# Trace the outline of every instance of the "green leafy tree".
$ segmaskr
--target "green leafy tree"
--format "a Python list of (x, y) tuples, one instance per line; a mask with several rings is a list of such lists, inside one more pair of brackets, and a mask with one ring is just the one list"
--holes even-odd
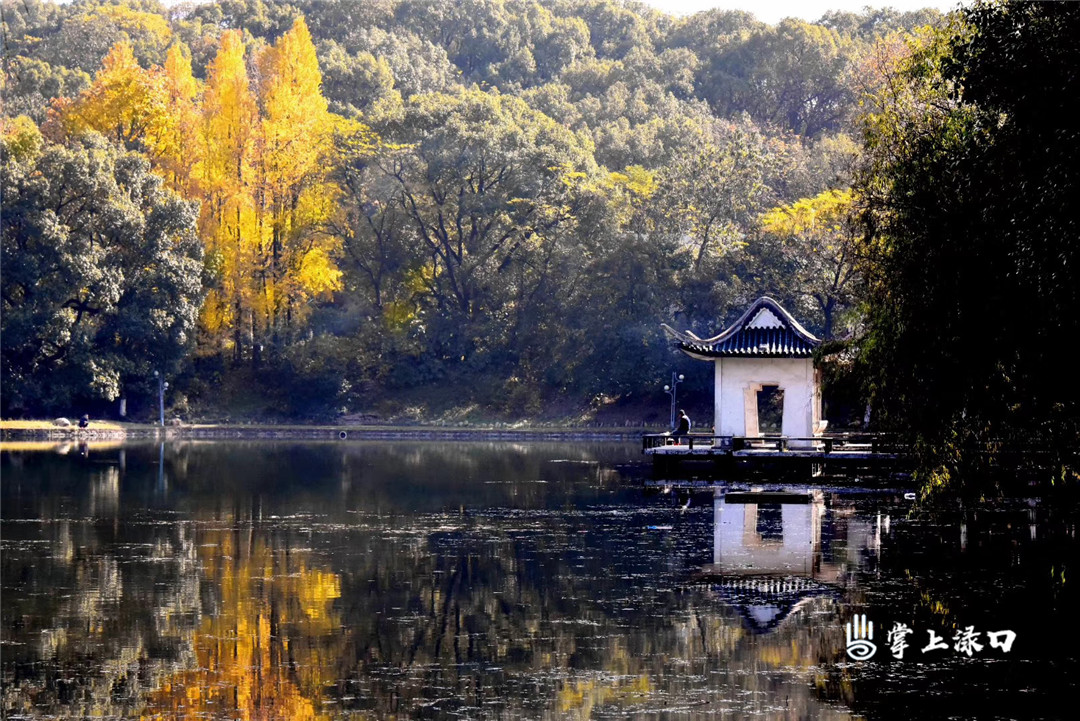
[[(419, 36), (407, 26), (388, 31), (378, 27), (356, 30), (340, 41), (341, 46), (345, 51), (353, 53), (369, 53), (375, 58), (388, 64), (391, 71), (396, 89), (406, 98), (416, 94), (449, 91), (460, 82), (460, 72), (449, 60), (446, 49)], [(340, 101), (346, 98), (336, 98)]]
[(811, 138), (822, 132), (841, 128), (854, 103), (848, 77), (852, 49), (850, 40), (831, 29), (793, 19), (786, 19), (776, 26), (766, 26), (727, 44), (711, 63), (703, 68), (699, 87), (716, 111), (724, 116), (745, 110), (760, 124), (786, 129)]
[(395, 87), (393, 72), (387, 60), (364, 51), (351, 55), (336, 41), (322, 41), (318, 47), (318, 58), (323, 77), (323, 89), (332, 109), (339, 114), (352, 117), (362, 117), (376, 121), (400, 113), (402, 102), (401, 93)]
[[(914, 431), (924, 442), (928, 464), (946, 472), (997, 447), (1026, 447), (1040, 440), (1070, 456), (1080, 438), (1080, 387), (1071, 380), (1074, 363), (1070, 341), (1080, 330), (1080, 283), (1075, 200), (1080, 192), (1080, 126), (1070, 104), (1080, 89), (1076, 68), (1080, 66), (1080, 6), (1068, 3), (1008, 3), (976, 4), (942, 32), (924, 34), (894, 75), (884, 77), (873, 113), (867, 117), (868, 162), (858, 186), (865, 203), (866, 252), (870, 294), (869, 333), (864, 350), (879, 420)], [(1076, 472), (1075, 460), (1062, 460), (1062, 473)]]
[(264, 38), (268, 44), (272, 43), (289, 30), (301, 13), (297, 6), (291, 3), (262, 0), (221, 0), (217, 2), (196, 4), (190, 11), (188, 20), (222, 28), (245, 30), (255, 37)]
[(633, 50), (643, 48), (653, 49), (654, 41), (661, 35), (656, 24), (659, 14), (650, 13), (647, 8), (640, 6), (633, 8), (607, 0), (578, 0), (567, 3), (565, 11), (582, 18), (588, 27), (591, 42), (597, 57), (616, 60), (624, 58)]
[(594, 399), (632, 396), (650, 388), (658, 388), (671, 359), (669, 344), (656, 330), (662, 322), (669, 322), (672, 309), (677, 308), (678, 280), (687, 270), (687, 254), (678, 252), (680, 239), (663, 214), (656, 173), (633, 165), (622, 172), (611, 173), (601, 186), (601, 201), (585, 206), (580, 221), (591, 241), (583, 257), (583, 271), (571, 286), (566, 310), (559, 319), (561, 331), (551, 337), (552, 356), (560, 362), (550, 373), (575, 393)]
[(77, 95), (90, 84), (90, 76), (79, 70), (71, 70), (63, 66), (53, 65), (44, 61), (21, 56), (4, 59), (4, 104), (6, 114), (10, 117), (26, 115), (39, 123), (46, 119), (48, 105), (54, 98), (70, 98)]
[(38, 57), (52, 63), (93, 74), (99, 69), (101, 62), (115, 44), (122, 41), (130, 43), (138, 60), (145, 65), (162, 64), (173, 33), (158, 3), (136, 3), (84, 2), (72, 4), (55, 33), (45, 34), (37, 51)]
[(822, 25), (849, 36), (869, 40), (882, 37), (898, 31), (912, 32), (921, 27), (929, 25), (936, 25), (942, 21), (941, 11), (931, 8), (902, 12), (889, 7), (874, 8), (867, 6), (859, 13), (836, 11), (826, 12), (816, 24)]
[(4, 219), (2, 237), (4, 278), (2, 297), (3, 413), (69, 412), (73, 403), (108, 401), (145, 386), (154, 369), (171, 373), (190, 350), (202, 295), (202, 248), (195, 235), (197, 208), (162, 187), (162, 180), (150, 172), (149, 163), (137, 154), (118, 150), (94, 133), (75, 138), (66, 146), (46, 142), (29, 119), (6, 120), (0, 154), (3, 170)]
[(478, 351), (504, 347), (508, 336), (527, 317), (531, 303), (549, 280), (546, 259), (562, 241), (574, 217), (575, 187), (596, 170), (590, 154), (582, 149), (574, 135), (518, 100), (473, 90), (456, 95), (419, 96), (408, 103), (399, 139), (405, 142), (376, 160), (381, 173), (371, 180), (378, 185), (372, 200), (379, 200), (391, 188), (394, 196), (372, 213), (376, 217), (388, 212), (401, 218), (392, 222), (407, 235), (411, 248), (422, 263), (410, 276), (435, 349), (438, 356), (460, 361)]
[(677, 156), (665, 169), (661, 182), (665, 190), (665, 199), (691, 253), (695, 270), (713, 269), (709, 259), (744, 246), (758, 215), (773, 199), (774, 195), (769, 183), (779, 161), (778, 149), (750, 123), (742, 124), (713, 122), (699, 140)]

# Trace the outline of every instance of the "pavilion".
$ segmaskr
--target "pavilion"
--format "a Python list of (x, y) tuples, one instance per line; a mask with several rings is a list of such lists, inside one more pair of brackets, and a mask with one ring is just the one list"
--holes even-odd
[[(680, 350), (693, 358), (714, 363), (714, 432), (716, 436), (747, 437), (778, 434), (790, 438), (806, 438), (823, 433), (825, 424), (821, 416), (820, 369), (814, 368), (813, 353), (821, 341), (809, 332), (772, 298), (762, 296), (735, 323), (718, 335), (707, 339), (663, 325), (664, 330)], [(764, 416), (769, 413), (774, 409), (769, 418), (774, 423), (766, 424)], [(779, 410), (779, 424), (774, 421)]]

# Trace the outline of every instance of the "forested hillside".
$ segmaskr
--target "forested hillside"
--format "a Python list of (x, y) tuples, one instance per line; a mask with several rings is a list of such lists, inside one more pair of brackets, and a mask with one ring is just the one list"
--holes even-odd
[(829, 14), (814, 24), (791, 19), (770, 27), (747, 13), (712, 11), (678, 19), (635, 3), (606, 0), (404, 0), (280, 2), (241, 0), (165, 7), (151, 0), (128, 2), (4, 0), (3, 277), (3, 415), (93, 412), (114, 417), (122, 396), (137, 415), (149, 416), (154, 369), (171, 378), (169, 402), (180, 415), (322, 419), (346, 413), (432, 417), (451, 408), (491, 417), (516, 418), (589, 412), (610, 403), (654, 403), (667, 418), (662, 385), (674, 366), (687, 372), (686, 397), (709, 395), (712, 374), (671, 352), (658, 328), (662, 322), (710, 334), (762, 293), (776, 297), (819, 336), (846, 339), (857, 327), (850, 185), (860, 149), (859, 106), (876, 94), (912, 31), (943, 20), (936, 12)]

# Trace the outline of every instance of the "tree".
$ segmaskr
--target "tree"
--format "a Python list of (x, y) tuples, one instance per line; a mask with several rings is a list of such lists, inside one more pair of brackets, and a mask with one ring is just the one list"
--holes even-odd
[(251, 329), (251, 316), (254, 301), (251, 270), (260, 241), (253, 190), (255, 182), (252, 158), (258, 114), (244, 59), (245, 51), (239, 31), (228, 31), (222, 35), (218, 53), (209, 67), (203, 105), (201, 186), (205, 195), (200, 214), (200, 236), (206, 246), (209, 263), (217, 278), (209, 291), (202, 315), (203, 324), (209, 335), (208, 345), (224, 348), (231, 332), (233, 358), (240, 360)]
[(113, 46), (122, 41), (131, 45), (137, 59), (146, 65), (161, 64), (172, 37), (172, 31), (158, 4), (154, 2), (102, 2), (91, 0), (63, 5), (54, 13), (41, 13), (42, 3), (5, 3), (4, 10), (5, 21), (11, 15), (19, 31), (32, 30), (20, 39), (16, 32), (16, 42), (23, 54), (57, 65), (90, 73), (98, 71), (103, 58)]
[(90, 84), (90, 77), (84, 72), (50, 64), (43, 61), (21, 56), (15, 56), (4, 60), (4, 111), (10, 117), (26, 115), (39, 123), (44, 122), (49, 103), (55, 98), (75, 96)]
[(785, 269), (791, 276), (793, 294), (809, 299), (822, 319), (822, 332), (825, 339), (833, 339), (835, 319), (838, 313), (852, 307), (857, 283), (855, 235), (851, 226), (852, 195), (850, 190), (828, 190), (812, 198), (805, 198), (791, 204), (777, 207), (762, 215), (761, 224), (766, 234), (780, 241), (782, 256), (788, 260)]
[[(444, 48), (420, 37), (404, 26), (389, 32), (378, 27), (368, 29), (363, 28), (352, 31), (339, 43), (344, 50), (351, 53), (370, 53), (373, 57), (385, 61), (391, 70), (395, 87), (406, 98), (414, 94), (449, 91), (459, 80), (460, 72), (451, 63)], [(354, 89), (352, 93), (330, 97), (338, 102), (347, 101), (350, 96), (355, 97), (361, 104), (367, 100)]]
[(307, 315), (309, 303), (340, 288), (340, 274), (335, 263), (340, 241), (323, 230), (334, 212), (337, 190), (329, 175), (334, 132), (354, 132), (361, 126), (333, 117), (321, 90), (321, 74), (310, 34), (302, 18), (257, 58), (259, 84), (251, 86), (243, 42), (238, 30), (222, 33), (218, 54), (210, 64), (205, 88), (192, 74), (190, 53), (180, 42), (170, 47), (164, 67), (141, 68), (135, 59), (130, 44), (123, 40), (111, 49), (90, 88), (73, 101), (55, 104), (65, 132), (74, 135), (88, 129), (99, 131), (125, 147), (145, 153), (172, 188), (203, 201), (199, 228), (217, 278), (202, 314), (210, 348), (230, 343), (236, 360), (268, 341), (272, 349), (288, 341)]
[(350, 271), (348, 283), (358, 296), (363, 298), (369, 320), (379, 321), (376, 325), (382, 330), (402, 325), (412, 314), (412, 305), (415, 298), (416, 285), (400, 282), (406, 277), (419, 271), (423, 254), (418, 252), (412, 241), (410, 220), (400, 205), (400, 185), (378, 162), (381, 156), (384, 161), (395, 152), (393, 148), (375, 145), (368, 137), (339, 138), (341, 164), (337, 172), (343, 195), (340, 213), (332, 220), (334, 232), (344, 241), (345, 267)]
[(336, 262), (340, 239), (323, 231), (327, 222), (335, 212), (336, 190), (326, 163), (332, 151), (336, 123), (321, 92), (322, 79), (310, 34), (302, 17), (296, 20), (292, 28), (259, 56), (260, 81), (259, 94), (262, 116), (254, 169), (259, 187), (259, 229), (265, 236), (255, 270), (258, 286), (257, 322), (275, 347), (281, 340), (286, 343), (306, 313), (309, 300), (328, 296), (342, 286)]
[(123, 39), (110, 50), (90, 86), (75, 99), (59, 98), (53, 104), (53, 113), (66, 133), (74, 135), (90, 130), (99, 132), (123, 147), (143, 153), (163, 175), (170, 188), (190, 197), (198, 196), (194, 170), (201, 162), (202, 150), (198, 141), (198, 104), (203, 86), (192, 75), (190, 52), (182, 43), (176, 43), (168, 50), (164, 66), (144, 69), (137, 63), (130, 43)]
[(166, 124), (158, 131), (156, 143), (158, 151), (157, 164), (170, 187), (187, 197), (194, 198), (202, 194), (196, 170), (203, 162), (203, 145), (199, 136), (201, 123), (200, 108), (204, 85), (193, 77), (190, 50), (182, 43), (177, 42), (169, 48), (163, 68), (164, 103)]
[(122, 39), (110, 49), (92, 83), (76, 100), (70, 102), (60, 101), (54, 104), (68, 133), (76, 134), (89, 130), (99, 132), (129, 150), (139, 150), (151, 156), (157, 155), (159, 144), (167, 141), (169, 119), (165, 100), (166, 92), (163, 73), (158, 69), (147, 71), (140, 66), (135, 58), (130, 42)]
[(670, 358), (670, 347), (657, 329), (678, 306), (677, 295), (680, 272), (686, 273), (687, 253), (679, 253), (679, 235), (671, 229), (660, 202), (657, 174), (639, 167), (631, 167), (622, 172), (610, 174), (596, 190), (595, 201), (582, 210), (580, 222), (590, 243), (583, 249), (581, 270), (571, 278), (564, 311), (556, 321), (561, 330), (550, 335), (548, 358), (559, 360), (547, 370), (549, 376), (574, 392), (594, 398), (630, 396), (657, 385)]
[(699, 87), (717, 113), (727, 116), (745, 110), (761, 125), (783, 128), (811, 138), (824, 131), (840, 129), (853, 103), (847, 77), (852, 43), (834, 30), (789, 18), (774, 26), (766, 26), (725, 45), (714, 61), (703, 69)]
[(1080, 330), (1080, 282), (1076, 238), (1080, 230), (1074, 205), (1080, 185), (1080, 124), (1068, 104), (1078, 91), (1080, 8), (1072, 4), (1006, 2), (970, 7), (947, 28), (923, 34), (876, 99), (874, 110), (867, 118), (867, 162), (857, 186), (866, 203), (863, 218), (869, 287), (869, 331), (863, 351), (880, 420), (910, 429), (922, 442), (930, 463), (946, 473), (996, 447), (1021, 448), (1041, 441), (1062, 453), (1061, 473), (1076, 473), (1074, 452), (1080, 433), (1080, 390), (1070, 379), (1074, 363), (1068, 339)]
[(339, 114), (349, 117), (358, 117), (362, 115), (369, 121), (392, 116), (400, 112), (402, 104), (402, 94), (396, 89), (393, 71), (385, 58), (375, 56), (366, 51), (350, 55), (336, 41), (323, 41), (318, 45), (319, 63), (323, 73), (323, 89), (332, 109)]
[(467, 359), (476, 351), (503, 347), (525, 320), (550, 280), (550, 263), (574, 217), (575, 188), (596, 171), (591, 156), (580, 147), (574, 135), (516, 99), (473, 90), (456, 95), (430, 95), (412, 99), (407, 105), (400, 147), (377, 160), (384, 177), (394, 182), (395, 201), (382, 211), (402, 215), (415, 253), (424, 261), (411, 280), (422, 288), (422, 308), (430, 319), (431, 342), (440, 358)]
[(215, 3), (198, 3), (190, 11), (190, 18), (215, 27), (233, 29), (250, 34), (250, 36), (264, 38), (268, 43), (273, 42), (287, 31), (301, 14), (295, 4), (260, 0), (223, 0)]
[(618, 60), (624, 57), (636, 48), (652, 48), (656, 27), (649, 22), (656, 17), (607, 0), (582, 0), (572, 3), (573, 14), (583, 19), (588, 26), (590, 39), (597, 57)]
[(920, 27), (939, 23), (942, 19), (941, 11), (933, 8), (924, 8), (912, 11), (901, 12), (889, 7), (874, 8), (868, 6), (860, 13), (840, 11), (830, 11), (825, 13), (817, 23), (846, 35), (871, 40), (901, 30), (909, 33)]
[(70, 412), (73, 403), (113, 400), (128, 391), (145, 387), (153, 369), (171, 373), (191, 349), (202, 292), (202, 250), (195, 234), (197, 208), (163, 187), (146, 160), (136, 154), (115, 149), (98, 134), (75, 137), (65, 146), (46, 142), (28, 118), (6, 121), (0, 155), (3, 167), (4, 221), (2, 235), (4, 282), (2, 291), (3, 413)]
[(774, 195), (769, 183), (779, 159), (775, 148), (751, 125), (712, 123), (699, 142), (689, 145), (665, 170), (661, 181), (672, 218), (692, 246), (693, 266), (696, 272), (710, 266), (707, 262), (711, 256), (720, 255), (744, 244), (757, 216)]

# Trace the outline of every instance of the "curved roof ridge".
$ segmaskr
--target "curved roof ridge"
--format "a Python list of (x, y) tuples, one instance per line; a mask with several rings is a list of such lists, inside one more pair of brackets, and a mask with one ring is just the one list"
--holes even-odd
[[(812, 357), (814, 348), (822, 342), (809, 332), (773, 298), (763, 295), (757, 300), (733, 323), (725, 330), (712, 338), (702, 339), (689, 331), (680, 332), (668, 325), (661, 324), (665, 333), (684, 353), (701, 360), (711, 360), (722, 357), (755, 358), (801, 358)], [(765, 323), (756, 324), (755, 320), (765, 310), (770, 316)]]
[[(718, 335), (708, 339), (691, 338), (695, 343), (712, 345), (728, 339), (744, 328), (745, 325), (757, 311), (764, 307), (777, 312), (786, 323), (790, 324), (791, 328), (806, 341), (817, 344), (821, 340), (809, 332), (787, 311), (775, 300), (768, 296), (762, 296), (757, 300), (732, 324)], [(676, 335), (681, 336), (687, 335), (673, 331)]]
[(694, 343), (701, 343), (705, 342), (689, 330), (685, 331), (679, 331), (667, 324), (662, 323), (661, 327), (665, 333), (670, 339), (681, 342)]

